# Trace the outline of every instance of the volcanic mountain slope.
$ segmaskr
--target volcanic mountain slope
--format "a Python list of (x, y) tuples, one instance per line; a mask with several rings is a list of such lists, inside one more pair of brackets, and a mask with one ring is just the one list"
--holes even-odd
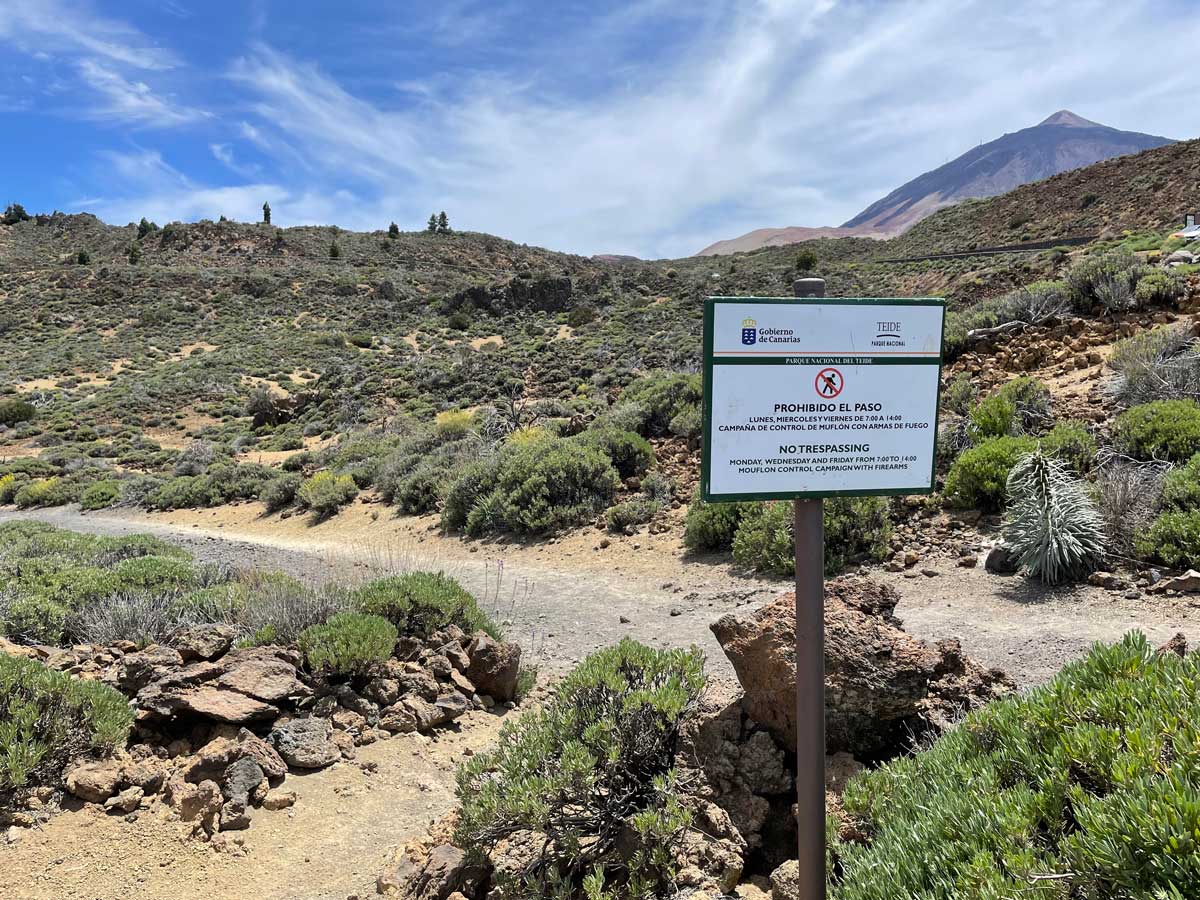
[(1017, 188), (1005, 194), (984, 200), (972, 200), (940, 211), (917, 224), (901, 236), (882, 245), (889, 257), (967, 250), (1032, 241), (1054, 240), (1074, 236), (1118, 237), (1125, 230), (1163, 230), (1183, 225), (1184, 215), (1200, 208), (1200, 140), (1190, 140), (1108, 160)]
[(1060, 110), (1035, 126), (1014, 132), (975, 148), (948, 163), (907, 182), (837, 228), (803, 228), (759, 229), (735, 239), (717, 242), (697, 255), (717, 255), (788, 244), (820, 237), (866, 236), (879, 237), (895, 236), (935, 212), (966, 200), (998, 196), (1023, 185), (1116, 157), (1172, 144), (1172, 139), (1111, 128), (1083, 118), (1067, 110)]
[(990, 197), (1006, 193), (1017, 187), (1118, 156), (1155, 148), (1171, 143), (1168, 138), (1114, 129), (1085, 119), (1067, 110), (1061, 110), (1035, 126), (1014, 132), (970, 150), (956, 159), (901, 186), (845, 223), (843, 227), (857, 228), (867, 227), (896, 234), (940, 208), (968, 199)]

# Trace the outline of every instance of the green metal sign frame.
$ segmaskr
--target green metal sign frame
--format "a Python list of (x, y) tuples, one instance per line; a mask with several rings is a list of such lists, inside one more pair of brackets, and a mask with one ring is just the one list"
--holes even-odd
[[(946, 300), (939, 298), (823, 298), (710, 296), (705, 300), (703, 345), (704, 361), (701, 498), (712, 503), (769, 500), (810, 499), (825, 497), (870, 496), (891, 496), (933, 493), (935, 489), (938, 430), (940, 418), (941, 383), (944, 354)], [(942, 334), (937, 356), (903, 358), (830, 355), (826, 356), (805, 356), (802, 365), (834, 365), (843, 364), (868, 365), (937, 365), (939, 391), (935, 402), (932, 461), (928, 486), (913, 488), (740, 493), (713, 495), (710, 491), (713, 370), (714, 365), (789, 365), (802, 364), (782, 356), (767, 360), (733, 357), (717, 359), (714, 355), (714, 322), (716, 306), (724, 303), (773, 305), (852, 306), (910, 306), (943, 307)]]

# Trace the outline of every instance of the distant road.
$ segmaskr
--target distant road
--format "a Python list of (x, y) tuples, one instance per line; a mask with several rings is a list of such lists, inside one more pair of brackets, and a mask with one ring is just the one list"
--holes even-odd
[(1098, 235), (1075, 237), (1010, 245), (1003, 245), (976, 249), (898, 258), (888, 258), (875, 261), (886, 263), (904, 263), (931, 260), (936, 260), (1030, 252), (1036, 252), (1062, 246), (1077, 246), (1089, 243), (1097, 239)]

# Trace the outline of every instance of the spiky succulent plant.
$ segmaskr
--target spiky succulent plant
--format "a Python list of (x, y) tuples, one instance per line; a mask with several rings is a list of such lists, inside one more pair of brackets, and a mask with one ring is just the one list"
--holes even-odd
[(1008, 509), (1005, 525), (1005, 538), (1018, 554), (1021, 564), (1030, 575), (1050, 584), (1057, 584), (1084, 576), (1104, 558), (1104, 526), (1102, 516), (1089, 498), (1082, 482), (1074, 477), (1063, 463), (1045, 454), (1040, 449), (1021, 459), (1011, 471), (1007, 481)]

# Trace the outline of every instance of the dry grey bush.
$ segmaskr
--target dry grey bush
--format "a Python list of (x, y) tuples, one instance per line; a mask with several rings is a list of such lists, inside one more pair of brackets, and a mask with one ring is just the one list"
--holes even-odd
[(1120, 342), (1114, 349), (1109, 362), (1117, 374), (1107, 387), (1108, 392), (1123, 406), (1133, 406), (1157, 400), (1172, 399), (1200, 399), (1200, 343), (1187, 325), (1173, 325), (1155, 329)]
[(72, 615), (67, 624), (67, 631), (75, 642), (109, 645), (122, 640), (130, 640), (142, 645), (163, 642), (180, 627), (190, 623), (177, 607), (178, 596), (170, 593), (156, 593), (140, 591), (114, 594), (85, 606)]
[(272, 643), (293, 644), (304, 629), (324, 622), (333, 616), (349, 609), (349, 594), (345, 588), (334, 585), (312, 587), (288, 578), (268, 577), (256, 581), (250, 588), (253, 600), (242, 608), (239, 615), (239, 625), (254, 636), (264, 629), (270, 629), (269, 639)]
[(1135, 535), (1153, 520), (1161, 493), (1163, 477), (1169, 467), (1156, 463), (1140, 463), (1121, 458), (1112, 458), (1098, 469), (1095, 485), (1096, 500), (1110, 545), (1109, 554), (1132, 556)]

